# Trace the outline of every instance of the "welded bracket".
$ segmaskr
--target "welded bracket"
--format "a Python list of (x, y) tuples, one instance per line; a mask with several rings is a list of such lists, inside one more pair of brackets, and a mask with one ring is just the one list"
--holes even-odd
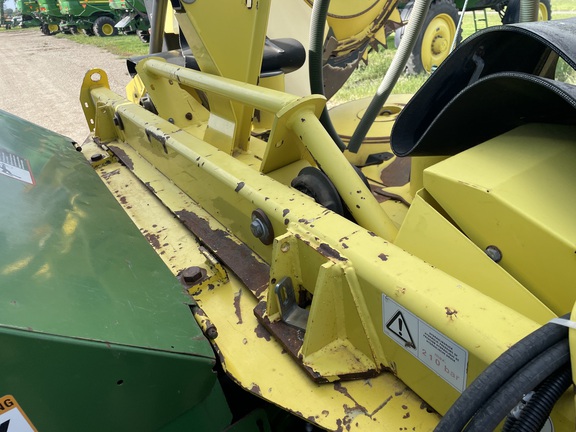
[(289, 277), (284, 277), (276, 284), (274, 290), (279, 303), (281, 319), (288, 324), (299, 329), (305, 330), (310, 312), (306, 309), (299, 307), (297, 303), (291, 278)]

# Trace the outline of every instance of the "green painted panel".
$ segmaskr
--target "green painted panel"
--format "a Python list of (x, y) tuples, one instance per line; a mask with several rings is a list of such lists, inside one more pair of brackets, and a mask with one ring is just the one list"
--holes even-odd
[[(210, 395), (219, 389), (211, 360), (199, 357), (45, 335), (19, 330), (0, 328), (0, 366), (3, 372), (0, 376), (0, 396), (11, 394), (18, 402), (30, 420), (39, 431), (155, 431), (183, 416), (189, 420), (181, 430), (194, 430), (195, 421), (211, 421), (201, 417), (206, 414), (197, 408), (210, 405), (220, 416), (218, 421), (229, 422), (230, 417), (226, 403), (220, 400), (213, 401)], [(186, 416), (189, 411), (196, 415)]]
[(191, 300), (97, 176), (81, 154), (75, 151), (69, 139), (0, 111), (0, 203), (0, 245), (0, 327), (23, 329), (27, 331), (198, 356), (214, 359), (213, 351), (197, 325), (188, 307)]

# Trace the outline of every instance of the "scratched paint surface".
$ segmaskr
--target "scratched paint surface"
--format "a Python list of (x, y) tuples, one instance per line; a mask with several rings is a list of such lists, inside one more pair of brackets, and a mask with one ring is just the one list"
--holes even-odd
[[(257, 319), (254, 313), (259, 300), (267, 294), (246, 286), (228, 269), (229, 282), (215, 279), (213, 284), (191, 289), (192, 295), (217, 329), (219, 335), (212, 343), (227, 373), (243, 388), (329, 430), (344, 431), (376, 430), (397, 431), (431, 431), (439, 418), (419, 397), (391, 373), (386, 372), (376, 377), (344, 382), (316, 384)], [(160, 216), (166, 209), (157, 198), (134, 192), (137, 187), (126, 167), (105, 181), (148, 239), (175, 275), (192, 266), (204, 269), (212, 277), (206, 258), (199, 254), (200, 244), (178, 219)], [(148, 190), (155, 189), (165, 206), (177, 198), (180, 208), (186, 207), (189, 213), (193, 208), (170, 183), (164, 183), (155, 176), (148, 177), (146, 163), (133, 156), (129, 165), (141, 175)], [(221, 229), (213, 222), (201, 226), (203, 235), (218, 235)], [(100, 170), (100, 176), (105, 178), (117, 168), (113, 165)], [(207, 216), (196, 209), (196, 218)], [(155, 205), (162, 207), (157, 215)]]

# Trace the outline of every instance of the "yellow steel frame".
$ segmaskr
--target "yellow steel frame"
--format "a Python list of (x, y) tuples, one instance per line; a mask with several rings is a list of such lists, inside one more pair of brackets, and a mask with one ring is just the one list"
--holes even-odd
[[(96, 112), (96, 118), (88, 120), (95, 125), (96, 135), (107, 142), (127, 142), (227, 229), (270, 265), (269, 291), (280, 276), (289, 276), (311, 293), (318, 293), (314, 298), (301, 352), (303, 362), (316, 375), (330, 381), (362, 371), (391, 370), (441, 413), (447, 409), (459, 393), (383, 333), (382, 296), (392, 299), (464, 349), (469, 353), (467, 372), (469, 381), (511, 344), (537, 327), (537, 323), (408, 253), (384, 239), (387, 233), (379, 235), (326, 210), (298, 192), (287, 187), (202, 140), (116, 95), (93, 79), (94, 71), (87, 74), (82, 99), (87, 112)], [(219, 91), (228, 97), (236, 96), (261, 109), (281, 108), (282, 104), (267, 98), (273, 94), (268, 90), (251, 89), (256, 97), (247, 96), (247, 84), (235, 84), (229, 80), (185, 71), (198, 77), (197, 85), (208, 91)], [(304, 143), (315, 149), (313, 133), (321, 138), (326, 135), (308, 104), (311, 99), (302, 99), (300, 110), (278, 110), (294, 113), (286, 125), (293, 128)], [(272, 223), (276, 239), (273, 245), (264, 245), (252, 235), (249, 229), (252, 211), (258, 208), (264, 211)], [(339, 192), (352, 198), (350, 207), (365, 201), (355, 188), (343, 185)], [(266, 318), (271, 321), (278, 319), (277, 308), (268, 293)], [(325, 160), (320, 154), (321, 164), (328, 171), (339, 162)], [(160, 72), (167, 65), (150, 59), (147, 67), (159, 65)], [(177, 73), (164, 78), (184, 81)], [(295, 101), (282, 94), (287, 107)], [(342, 365), (342, 357), (355, 360)], [(114, 117), (122, 119), (114, 126)]]
[[(195, 313), (203, 329), (217, 328), (218, 336), (214, 341), (227, 372), (246, 389), (324, 427), (362, 429), (374, 424), (431, 429), (438, 417), (422, 410), (422, 401), (402, 385), (402, 381), (440, 413), (445, 412), (466, 385), (505, 349), (555, 315), (500, 269), (460, 233), (426, 190), (417, 194), (400, 231), (320, 124), (318, 117), (326, 102), (319, 96), (301, 98), (256, 85), (254, 55), (245, 59), (240, 80), (231, 79), (226, 67), (219, 68), (222, 47), (209, 48), (208, 41), (196, 50), (211, 73), (183, 69), (156, 58), (145, 59), (136, 66), (140, 77), (158, 109), (158, 116), (108, 90), (106, 74), (98, 68), (87, 73), (80, 93), (85, 115), (96, 141), (120, 158), (150, 189), (143, 189), (116, 163), (97, 168), (112, 190), (127, 189), (119, 199), (145, 232), (166, 235), (166, 249), (157, 248), (176, 275), (189, 266), (201, 266), (206, 274), (188, 289), (203, 308)], [(320, 166), (334, 184), (356, 223), (327, 210), (288, 185), (301, 168), (312, 165)], [(392, 337), (390, 310), (402, 313), (405, 325), (417, 324), (427, 329), (418, 335), (436, 337), (454, 350), (446, 358), (438, 355), (427, 364), (420, 349), (403, 338), (401, 325)], [(281, 311), (288, 278), (299, 300), (311, 300), (303, 328), (290, 327)], [(266, 20), (244, 2), (229, 2), (232, 16), (240, 7), (237, 26), (253, 25), (252, 45), (261, 47)], [(183, 31), (191, 41), (205, 24), (203, 2), (191, 2), (179, 13)], [(274, 117), (267, 142), (249, 136), (251, 112), (255, 109), (270, 113)], [(265, 214), (274, 240), (266, 243), (254, 235), (250, 225), (255, 211)], [(481, 266), (485, 275), (471, 276), (450, 261), (459, 252)], [(436, 254), (432, 245), (449, 237), (456, 252)], [(555, 414), (556, 425), (571, 424), (572, 407)], [(146, 208), (158, 207), (158, 217), (132, 204), (146, 201)], [(517, 297), (493, 289), (492, 283), (505, 284)], [(195, 238), (168, 215), (174, 214), (200, 238)], [(203, 94), (209, 99), (210, 111), (200, 101)], [(455, 354), (456, 370), (445, 360)], [(265, 15), (268, 2), (259, 1), (260, 10)], [(179, 254), (173, 251), (181, 247), (191, 253)], [(417, 182), (423, 182), (421, 173), (416, 173)], [(209, 253), (198, 250), (201, 242)], [(149, 196), (152, 190), (160, 202)]]

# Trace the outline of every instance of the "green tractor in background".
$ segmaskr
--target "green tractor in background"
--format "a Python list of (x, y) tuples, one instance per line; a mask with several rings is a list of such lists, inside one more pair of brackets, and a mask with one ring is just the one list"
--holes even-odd
[(40, 26), (41, 23), (36, 16), (39, 9), (38, 2), (35, 0), (30, 1), (26, 0), (16, 0), (16, 9), (21, 13), (13, 17), (12, 24), (13, 27), (19, 27), (26, 28)]
[(38, 0), (39, 7), (39, 11), (38, 13), (40, 21), (42, 22), (41, 27), (41, 32), (45, 35), (54, 35), (60, 31), (60, 24), (62, 20), (62, 14), (58, 5), (58, 0)]
[(149, 31), (150, 27), (150, 23), (145, 6), (142, 0), (110, 0), (109, 4), (112, 11), (114, 11), (120, 20), (115, 26), (121, 33), (130, 34), (136, 33), (143, 43), (148, 43), (150, 39), (150, 35)]
[(109, 5), (109, 1), (97, 0), (60, 0), (60, 9), (63, 19), (62, 30), (75, 32), (77, 30), (81, 30), (88, 35), (96, 35), (102, 37), (115, 36), (119, 33), (115, 26), (116, 22), (115, 16)]
[[(485, 14), (477, 19), (475, 14), (474, 24), (477, 31), (477, 22), (483, 22), (487, 25), (486, 9), (491, 9), (498, 12), (503, 24), (519, 23), (520, 0), (435, 0), (431, 5), (424, 24), (424, 29), (417, 40), (405, 70), (409, 74), (430, 73), (444, 61), (453, 48), (455, 38), (458, 44), (461, 40), (461, 30), (457, 30), (460, 14), (469, 11), (474, 12), (481, 11)], [(539, 0), (538, 16), (540, 21), (551, 19), (551, 0)], [(403, 21), (408, 21), (414, 2), (413, 0), (400, 0), (398, 6), (401, 11), (401, 17)], [(401, 26), (395, 33), (395, 44), (397, 48), (406, 28)]]

